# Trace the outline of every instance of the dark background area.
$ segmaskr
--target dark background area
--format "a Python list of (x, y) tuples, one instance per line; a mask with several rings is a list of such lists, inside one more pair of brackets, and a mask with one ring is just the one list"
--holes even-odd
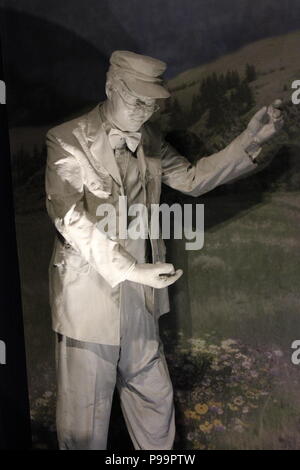
[[(0, 108), (0, 142), (1, 166), (0, 194), (2, 203), (2, 222), (1, 233), (2, 259), (0, 301), (0, 339), (6, 344), (6, 364), (0, 364), (0, 449), (25, 449), (30, 447), (31, 443), (28, 394), (27, 385), (24, 337), (20, 283), (14, 216), (12, 185), (6, 106), (1, 103)], [(0, 80), (4, 80), (2, 64), (1, 41), (0, 42)]]
[(8, 87), (10, 125), (41, 124), (54, 122), (103, 98), (104, 94), (103, 88), (108, 58), (114, 49), (128, 49), (162, 59), (168, 63), (166, 75), (168, 79), (188, 69), (213, 60), (258, 39), (284, 34), (300, 27), (300, 4), (298, 0), (238, 0), (162, 0), (128, 0), (64, 0), (41, 1), (35, 0), (1, 0), (0, 5), (5, 67)]

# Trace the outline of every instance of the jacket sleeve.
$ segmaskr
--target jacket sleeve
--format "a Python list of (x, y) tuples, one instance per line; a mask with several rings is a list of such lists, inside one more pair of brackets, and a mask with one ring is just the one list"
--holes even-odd
[(257, 168), (258, 164), (253, 162), (245, 150), (249, 146), (253, 139), (246, 129), (228, 145), (220, 151), (209, 156), (203, 157), (194, 164), (192, 164), (183, 156), (178, 154), (176, 150), (166, 142), (162, 141), (161, 151), (162, 167), (162, 182), (167, 185), (182, 192), (196, 197), (209, 191), (220, 185), (230, 181)]
[(46, 139), (47, 148), (46, 185), (46, 205), (48, 213), (58, 230), (69, 244), (80, 253), (83, 258), (113, 287), (126, 279), (127, 275), (134, 267), (136, 261), (117, 241), (110, 238), (97, 227), (98, 220), (85, 210), (83, 197), (84, 193), (82, 170), (75, 156), (65, 150), (50, 130)]

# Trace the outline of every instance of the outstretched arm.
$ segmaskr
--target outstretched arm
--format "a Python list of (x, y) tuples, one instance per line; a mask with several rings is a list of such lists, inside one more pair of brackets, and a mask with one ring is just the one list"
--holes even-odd
[(262, 144), (270, 139), (282, 128), (283, 122), (279, 104), (280, 104), (278, 99), (273, 106), (264, 107), (257, 112), (250, 121), (246, 129), (226, 147), (220, 151), (209, 156), (201, 158), (193, 165), (183, 156), (179, 154), (172, 146), (165, 142), (163, 142), (161, 150), (162, 160), (162, 181), (169, 186), (182, 192), (194, 196), (198, 196), (207, 192), (222, 184), (226, 183), (242, 175), (250, 172), (257, 167), (256, 159), (260, 153)]

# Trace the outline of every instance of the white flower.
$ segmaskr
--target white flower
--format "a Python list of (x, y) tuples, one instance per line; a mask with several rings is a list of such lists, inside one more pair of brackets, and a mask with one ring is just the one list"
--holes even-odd
[(283, 357), (283, 352), (280, 350), (274, 350), (273, 352), (274, 356), (279, 357)]
[(226, 339), (228, 340), (223, 340), (221, 343), (221, 347), (224, 349), (226, 349), (231, 348), (229, 347), (233, 345), (236, 344), (236, 341), (232, 339)]

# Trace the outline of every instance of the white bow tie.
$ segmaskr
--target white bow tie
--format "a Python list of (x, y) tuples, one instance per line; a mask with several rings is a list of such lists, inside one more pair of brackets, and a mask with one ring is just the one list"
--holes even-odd
[(113, 149), (120, 148), (126, 143), (127, 147), (133, 152), (136, 150), (140, 142), (141, 138), (141, 133), (137, 132), (124, 132), (120, 130), (113, 128), (110, 131), (108, 136), (111, 146)]

